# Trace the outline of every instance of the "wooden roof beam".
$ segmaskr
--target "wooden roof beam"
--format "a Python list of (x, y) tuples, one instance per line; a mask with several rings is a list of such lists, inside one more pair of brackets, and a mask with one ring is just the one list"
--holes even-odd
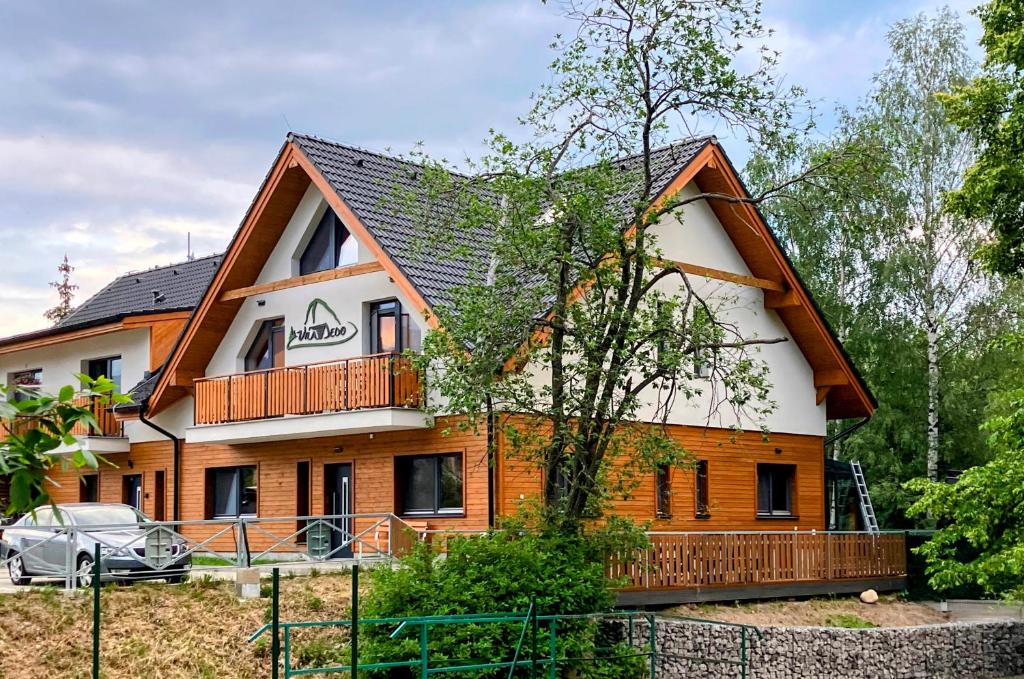
[(377, 261), (372, 261), (336, 268), (272, 282), (229, 290), (223, 293), (220, 298), (221, 302), (233, 300), (321, 282), (340, 279), (384, 270), (383, 266)]
[(765, 308), (774, 310), (797, 307), (801, 306), (802, 302), (799, 293), (795, 290), (790, 289), (783, 292), (770, 290), (765, 292), (764, 301)]
[(675, 267), (689, 274), (732, 283), (781, 293), (784, 289), (783, 284), (769, 279), (740, 274), (694, 264), (664, 259), (658, 259), (655, 264), (664, 268)]
[(845, 372), (840, 369), (815, 370), (814, 377), (814, 384), (816, 388), (824, 387), (843, 386), (849, 384), (849, 379)]

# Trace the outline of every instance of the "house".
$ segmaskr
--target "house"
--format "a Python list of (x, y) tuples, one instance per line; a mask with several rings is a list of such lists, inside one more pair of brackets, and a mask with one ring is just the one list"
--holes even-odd
[[(462, 433), (424, 412), (418, 376), (402, 368), (402, 351), (415, 351), (430, 328), (429, 310), (448, 290), (466, 279), (467, 262), (426, 259), (416, 246), (421, 237), (413, 220), (383, 205), (396, 181), (415, 191), (417, 167), (394, 158), (308, 136), (289, 135), (223, 257), (208, 261), (209, 285), (186, 301), (196, 307), (186, 323), (184, 310), (145, 357), (123, 365), (122, 385), (132, 387), (133, 404), (116, 408), (116, 420), (125, 422), (119, 448), (104, 448), (110, 463), (99, 472), (96, 495), (100, 500), (138, 502), (151, 515), (189, 521), (258, 517), (266, 531), (300, 531), (305, 516), (392, 513), (426, 531), (481, 530), (541, 492), (540, 473), (525, 462), (509, 458), (503, 440), (491, 465), (483, 434)], [(898, 545), (881, 556), (868, 535), (844, 542), (807, 534), (827, 528), (824, 444), (827, 420), (869, 417), (875, 406), (867, 388), (756, 209), (748, 204), (698, 201), (656, 226), (663, 256), (688, 272), (692, 284), (706, 296), (728, 296), (731, 319), (749, 333), (786, 339), (759, 350), (770, 370), (775, 408), (766, 421), (769, 436), (753, 430), (755, 423), (708, 419), (706, 402), (681, 402), (670, 412), (668, 428), (695, 457), (694, 469), (662, 469), (614, 509), (651, 523), (655, 570), (620, 565), (635, 590), (668, 589), (680, 578), (652, 584), (650, 574), (684, 562), (695, 587), (847, 578), (854, 585), (898, 586)], [(655, 152), (661, 194), (704, 191), (743, 197), (745, 190), (716, 139), (700, 137)], [(23, 338), (0, 342), (0, 360), (9, 381), (44, 364)], [(83, 491), (72, 474), (55, 470), (57, 500), (77, 500)], [(105, 352), (75, 348), (68, 333), (66, 373)], [(159, 318), (148, 308), (114, 322), (122, 334), (140, 318)], [(214, 535), (213, 524), (187, 527), (197, 538)], [(486, 252), (486, 239), (472, 233), (465, 244)], [(142, 286), (170, 297), (172, 284)], [(266, 535), (249, 536), (256, 548), (274, 541)], [(45, 365), (42, 386), (61, 367)], [(859, 566), (843, 571), (854, 556)]]
[[(0, 376), (9, 387), (52, 394), (67, 384), (75, 384), (75, 374), (109, 377), (123, 391), (144, 380), (162, 365), (221, 262), (219, 254), (120, 276), (78, 307), (53, 327), (0, 339)], [(117, 487), (104, 488), (104, 498), (115, 498), (143, 508), (156, 518), (171, 518), (164, 512), (169, 483), (166, 468), (154, 469), (143, 498), (143, 475), (127, 467), (114, 476), (108, 468), (103, 474), (85, 474), (82, 481), (65, 478), (60, 487), (53, 487), (54, 495), (62, 501), (92, 501), (100, 498), (100, 476)], [(112, 460), (132, 455), (144, 459), (148, 451), (162, 449), (165, 438), (140, 419), (125, 422), (97, 404), (93, 408), (100, 430), (94, 432), (80, 426), (75, 430), (81, 446)], [(28, 398), (27, 393), (11, 393), (12, 398)]]

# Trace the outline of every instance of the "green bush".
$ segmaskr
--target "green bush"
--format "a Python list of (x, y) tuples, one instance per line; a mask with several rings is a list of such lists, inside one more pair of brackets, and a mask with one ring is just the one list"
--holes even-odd
[[(603, 536), (546, 535), (514, 529), (489, 532), (481, 536), (455, 538), (449, 542), (447, 556), (440, 557), (427, 546), (420, 546), (401, 560), (397, 569), (378, 569), (372, 573), (372, 587), (364, 600), (363, 617), (371, 618), (496, 613), (526, 613), (534, 596), (540, 615), (606, 612), (614, 605), (614, 595), (604, 569), (609, 547), (623, 542)], [(557, 623), (559, 675), (584, 678), (643, 677), (645, 658), (613, 658), (634, 654), (607, 625), (591, 620), (570, 620)], [(524, 627), (522, 622), (431, 626), (428, 646), (431, 665), (511, 661)], [(419, 659), (419, 627), (410, 626), (394, 640), (390, 638), (394, 625), (368, 625), (361, 628), (361, 663)], [(537, 645), (539, 659), (548, 655), (548, 623), (541, 620)], [(508, 677), (508, 668), (491, 672), (455, 673), (447, 676)], [(419, 676), (414, 670), (403, 668), (376, 674), (389, 677)], [(527, 631), (520, 657), (530, 655), (530, 635)], [(529, 676), (528, 668), (520, 668), (513, 676)], [(546, 669), (537, 673), (546, 676)]]

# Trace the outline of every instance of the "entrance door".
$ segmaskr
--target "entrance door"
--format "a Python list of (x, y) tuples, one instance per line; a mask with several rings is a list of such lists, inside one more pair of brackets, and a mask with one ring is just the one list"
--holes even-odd
[(331, 558), (351, 558), (353, 554), (351, 542), (352, 536), (352, 519), (347, 516), (352, 514), (352, 463), (326, 464), (324, 470), (325, 487), (324, 491), (325, 515), (346, 515), (346, 517), (331, 520), (333, 527), (331, 531)]
[(131, 474), (122, 476), (122, 502), (135, 508), (140, 511), (142, 510), (142, 474)]
[(166, 491), (165, 470), (158, 470), (155, 472), (154, 487), (154, 513), (153, 518), (157, 521), (165, 521), (165, 508), (166, 500), (165, 495)]

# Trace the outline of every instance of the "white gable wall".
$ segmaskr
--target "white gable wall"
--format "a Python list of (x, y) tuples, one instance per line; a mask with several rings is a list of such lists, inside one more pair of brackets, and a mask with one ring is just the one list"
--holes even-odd
[[(327, 303), (342, 322), (352, 322), (358, 329), (352, 339), (342, 344), (323, 347), (298, 347), (285, 351), (285, 365), (297, 365), (355, 357), (370, 353), (369, 347), (367, 307), (370, 302), (397, 298), (422, 337), (427, 326), (420, 313), (415, 310), (386, 273), (382, 271), (290, 288), (246, 298), (207, 367), (206, 376), (243, 372), (244, 357), (262, 321), (280, 317), (284, 318), (286, 340), (290, 327), (302, 328), (309, 302), (317, 298)], [(327, 206), (318, 190), (312, 184), (302, 199), (278, 242), (257, 278), (256, 284), (269, 283), (298, 275), (295, 262)], [(358, 250), (360, 263), (375, 261), (368, 247), (360, 242)]]
[[(669, 424), (757, 429), (764, 424), (770, 431), (823, 436), (826, 430), (825, 404), (817, 405), (812, 369), (777, 314), (764, 308), (763, 292), (759, 289), (691, 275), (689, 280), (696, 293), (706, 300), (721, 321), (734, 323), (745, 339), (785, 338), (784, 343), (751, 347), (747, 350), (757, 359), (765, 362), (770, 371), (771, 399), (776, 405), (774, 411), (761, 421), (738, 413), (727, 403), (713, 408), (713, 403), (721, 399), (722, 387), (706, 379), (695, 379), (689, 384), (702, 393), (687, 400), (677, 395), (668, 418)], [(679, 216), (666, 217), (651, 229), (663, 258), (717, 269), (743, 275), (752, 274), (707, 203), (702, 201), (682, 207)], [(660, 393), (653, 385), (644, 396), (639, 418), (646, 421), (659, 420), (657, 407)], [(677, 279), (668, 278), (659, 287), (668, 294), (682, 289)], [(697, 189), (691, 184), (684, 189), (684, 196), (696, 195)], [(535, 380), (548, 380), (547, 371), (538, 371)]]

